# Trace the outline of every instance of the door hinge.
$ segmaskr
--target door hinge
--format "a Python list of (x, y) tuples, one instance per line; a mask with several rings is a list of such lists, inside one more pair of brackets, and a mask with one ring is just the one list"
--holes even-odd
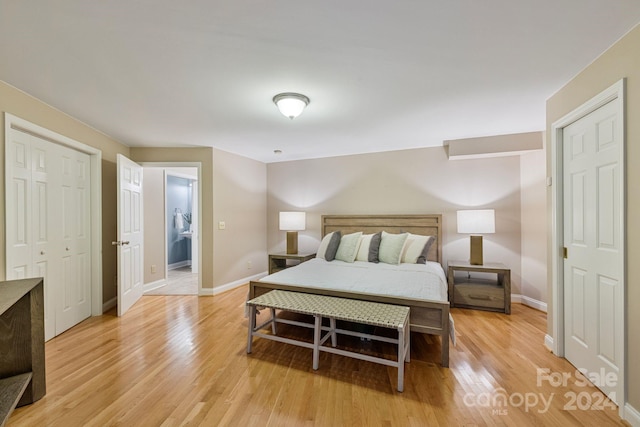
[(563, 258), (566, 259), (568, 258), (568, 249), (565, 247), (563, 247)]

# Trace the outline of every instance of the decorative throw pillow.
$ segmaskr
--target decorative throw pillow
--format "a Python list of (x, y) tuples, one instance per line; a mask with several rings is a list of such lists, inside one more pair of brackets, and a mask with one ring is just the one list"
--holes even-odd
[(362, 231), (342, 236), (337, 251), (335, 255), (335, 259), (350, 263), (354, 262), (359, 246), (362, 235)]
[(381, 237), (381, 232), (374, 234), (363, 234), (360, 241), (360, 245), (356, 257), (356, 261), (372, 262), (377, 263), (379, 262), (378, 255)]
[(372, 234), (363, 234), (360, 239), (360, 243), (358, 251), (355, 260), (360, 261), (369, 262), (369, 251), (371, 240), (374, 235)]
[(319, 247), (317, 251), (316, 257), (319, 258), (324, 259), (327, 261), (333, 261), (339, 245), (341, 238), (341, 231), (331, 232), (324, 236)]
[(379, 260), (384, 263), (391, 264), (399, 264), (401, 259), (402, 252), (408, 236), (408, 233), (396, 234), (392, 234), (382, 231), (379, 253)]
[(370, 243), (369, 250), (368, 261), (370, 262), (379, 263), (379, 251), (381, 239), (381, 232), (377, 232), (379, 233), (374, 234), (372, 238)]
[(427, 236), (417, 235), (409, 233), (403, 252), (401, 260), (402, 263), (421, 264), (426, 264), (427, 256), (430, 248), (435, 240), (435, 236)]

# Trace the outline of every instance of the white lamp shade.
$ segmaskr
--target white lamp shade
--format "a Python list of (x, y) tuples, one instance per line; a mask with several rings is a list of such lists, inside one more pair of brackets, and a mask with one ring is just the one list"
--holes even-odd
[(306, 226), (306, 212), (279, 212), (279, 226), (280, 230), (287, 231), (296, 231), (305, 230)]
[(457, 232), (463, 234), (488, 234), (495, 233), (495, 211), (492, 209), (486, 209), (484, 210), (463, 210), (457, 211)]
[(298, 117), (309, 103), (309, 98), (303, 95), (294, 93), (283, 93), (275, 96), (273, 100), (282, 114), (291, 119)]

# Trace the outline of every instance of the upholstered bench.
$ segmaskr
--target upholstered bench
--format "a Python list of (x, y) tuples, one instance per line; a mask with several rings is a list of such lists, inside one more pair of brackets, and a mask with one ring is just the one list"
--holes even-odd
[[(248, 332), (247, 354), (252, 352), (253, 336), (313, 349), (313, 369), (317, 370), (319, 366), (319, 352), (323, 351), (398, 368), (397, 390), (402, 392), (404, 379), (404, 361), (410, 362), (409, 307), (335, 297), (278, 290), (273, 290), (246, 302), (250, 309)], [(337, 334), (347, 335), (396, 344), (398, 344), (397, 361), (358, 353), (337, 348)], [(338, 320), (397, 330), (398, 338), (393, 338), (336, 328), (336, 320)], [(313, 343), (277, 336), (277, 323), (289, 324), (314, 329)], [(276, 317), (276, 310), (280, 310), (314, 316), (314, 324), (281, 318)], [(260, 325), (256, 325), (256, 314), (258, 306), (271, 309), (271, 318)], [(273, 333), (259, 332), (270, 324)], [(322, 318), (329, 318), (329, 327), (322, 325)], [(324, 345), (330, 337), (332, 347)], [(327, 333), (322, 336), (323, 330)]]

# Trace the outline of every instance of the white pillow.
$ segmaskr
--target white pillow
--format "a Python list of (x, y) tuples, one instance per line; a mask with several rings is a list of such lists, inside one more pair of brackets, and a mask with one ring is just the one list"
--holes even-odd
[(433, 236), (427, 236), (417, 235), (409, 233), (402, 253), (401, 262), (413, 264), (419, 263), (419, 258), (422, 256), (426, 261), (426, 254), (431, 246), (432, 241), (434, 240)]
[(332, 261), (335, 257), (336, 251), (338, 247), (340, 240), (341, 232), (331, 232), (324, 236), (317, 251), (316, 256), (317, 258), (324, 259), (328, 261)]
[(399, 264), (401, 259), (402, 252), (409, 233), (391, 234), (384, 231), (382, 233), (379, 254), (379, 260), (384, 263), (391, 264)]
[(354, 233), (342, 236), (335, 257), (336, 260), (340, 260), (346, 262), (352, 263), (355, 259), (358, 251), (361, 238), (363, 232)]
[(374, 234), (364, 234), (361, 236), (359, 248), (355, 260), (360, 261), (368, 262), (369, 258), (369, 250), (372, 238)]

